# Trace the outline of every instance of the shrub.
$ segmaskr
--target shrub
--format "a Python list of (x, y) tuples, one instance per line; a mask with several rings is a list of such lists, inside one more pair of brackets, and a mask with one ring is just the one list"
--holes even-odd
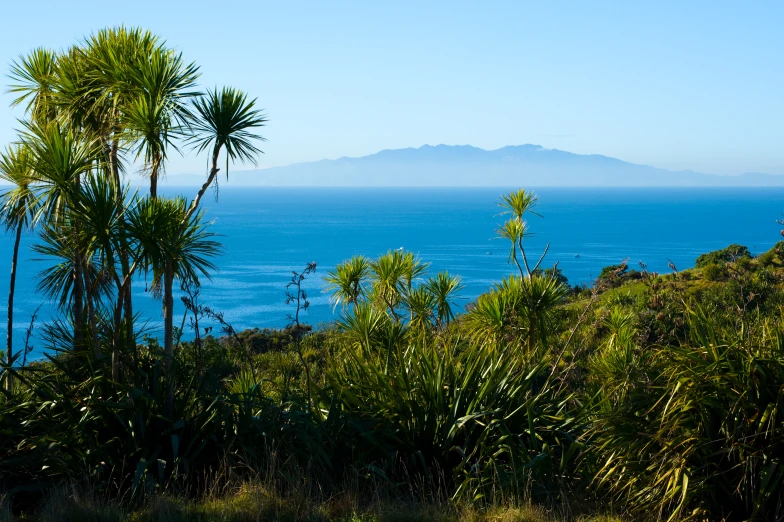
[(752, 267), (752, 262), (750, 257), (738, 257), (734, 262), (734, 266), (736, 270), (745, 271), (749, 271)]
[(758, 256), (757, 259), (758, 262), (761, 266), (766, 267), (773, 265), (775, 262), (776, 253), (772, 250), (770, 250)]
[(548, 278), (552, 278), (565, 287), (569, 287), (568, 279), (561, 269), (556, 267), (551, 267), (543, 270), (541, 269), (534, 270), (534, 274), (543, 275)]
[(779, 348), (780, 338), (738, 340), (733, 328), (723, 329), (723, 318), (714, 318), (697, 308), (686, 313), (691, 337), (681, 346), (648, 346), (644, 365), (633, 378), (624, 381), (623, 393), (618, 393), (617, 381), (610, 378), (602, 388), (605, 398), (592, 429), (597, 460), (603, 465), (596, 476), (598, 483), (603, 484), (638, 517), (648, 517), (653, 513), (666, 516), (713, 520), (774, 520), (780, 504), (779, 496), (784, 479), (784, 420), (781, 390), (784, 385), (784, 356)]
[(706, 265), (703, 270), (703, 275), (706, 280), (714, 282), (719, 281), (725, 280), (728, 274), (726, 266), (714, 263)]
[(746, 246), (735, 244), (733, 244), (723, 249), (700, 255), (697, 259), (695, 265), (696, 268), (702, 268), (712, 264), (718, 264), (730, 262), (742, 258), (751, 258), (751, 254)]
[(557, 386), (550, 380), (551, 368), (541, 357), (525, 357), (513, 350), (489, 351), (486, 346), (441, 346), (418, 343), (394, 350), (392, 369), (388, 371), (384, 354), (361, 351), (346, 353), (344, 359), (327, 370), (327, 381), (350, 425), (364, 427), (352, 438), (356, 455), (366, 455), (388, 470), (400, 459), (404, 469), (433, 481), (441, 474), (456, 497), (478, 499), (500, 486), (511, 492), (534, 479), (534, 488), (548, 496), (561, 477), (572, 479), (573, 459), (579, 452), (580, 445), (577, 441), (580, 431), (570, 390)]
[(596, 280), (596, 285), (604, 289), (616, 288), (629, 281), (638, 280), (642, 277), (642, 273), (636, 270), (629, 270), (628, 265), (625, 263), (615, 265), (610, 265), (603, 268)]

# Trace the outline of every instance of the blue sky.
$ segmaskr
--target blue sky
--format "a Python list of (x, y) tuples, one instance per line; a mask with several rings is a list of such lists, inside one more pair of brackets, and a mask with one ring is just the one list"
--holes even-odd
[[(726, 174), (754, 171), (784, 173), (784, 2), (297, 2), (176, 2), (168, 0), (115, 2), (7, 1), (2, 8), (4, 22), (0, 37), (0, 62), (6, 73), (13, 59), (37, 46), (63, 48), (96, 29), (119, 24), (141, 26), (157, 33), (201, 66), (203, 86), (231, 84), (257, 97), (270, 118), (261, 164), (267, 166), (372, 153), (385, 148), (417, 147), (423, 144), (469, 144), (490, 149), (513, 144), (534, 143), (579, 153), (596, 153), (660, 167)], [(0, 143), (12, 141), (19, 111), (7, 108), (12, 96), (4, 92), (0, 100)], [(204, 171), (206, 158), (171, 156), (169, 174)]]

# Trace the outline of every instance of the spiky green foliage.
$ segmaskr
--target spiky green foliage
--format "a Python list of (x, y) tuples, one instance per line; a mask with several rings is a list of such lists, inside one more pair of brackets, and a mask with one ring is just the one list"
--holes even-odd
[(33, 158), (28, 148), (22, 145), (11, 146), (4, 152), (0, 153), (0, 178), (12, 187), (3, 190), (0, 196), (0, 215), (7, 229), (14, 229), (20, 225), (24, 228), (32, 226), (34, 220), (36, 207), (36, 199), (32, 183), (34, 178), (33, 163)]
[[(784, 453), (784, 421), (780, 389), (784, 383), (784, 362), (780, 325), (758, 325), (768, 333), (763, 342), (741, 342), (730, 337), (699, 306), (686, 311), (691, 334), (682, 346), (650, 347), (650, 353), (628, 353), (628, 340), (623, 339), (629, 324), (618, 324), (617, 317), (614, 335), (599, 363), (606, 373), (612, 371), (613, 378), (604, 378), (607, 398), (598, 414), (592, 431), (595, 435), (597, 456), (603, 464), (597, 474), (596, 482), (605, 486), (634, 513), (659, 513), (668, 519), (771, 519), (779, 508), (779, 493), (784, 482), (784, 470), (779, 463)], [(618, 376), (624, 372), (631, 375), (620, 389)]]
[(546, 383), (547, 364), (526, 359), (511, 351), (491, 353), (483, 347), (461, 347), (458, 339), (454, 339), (442, 348), (429, 343), (397, 344), (394, 351), (393, 372), (387, 372), (385, 359), (360, 352), (348, 352), (343, 360), (327, 372), (327, 384), (335, 391), (345, 414), (358, 416), (366, 427), (359, 440), (391, 474), (398, 458), (404, 467), (426, 475), (436, 482), (443, 480), (456, 497), (478, 500), (489, 494), (493, 487), (502, 487), (520, 493), (533, 476), (544, 489), (555, 480), (559, 470), (568, 469), (580, 446), (569, 433), (575, 421), (568, 411), (568, 392), (560, 394)]
[(454, 310), (459, 294), (464, 288), (459, 277), (450, 276), (448, 272), (439, 272), (433, 277), (429, 278), (426, 284), (426, 288), (433, 298), (433, 304), (435, 311), (435, 319), (438, 326), (448, 324), (455, 316)]
[(497, 285), (489, 292), (479, 297), (475, 305), (466, 316), (466, 324), (474, 343), (497, 346), (506, 343), (515, 345), (524, 342), (530, 351), (539, 343), (544, 346), (548, 346), (549, 335), (554, 329), (558, 306), (562, 304), (568, 290), (554, 277), (534, 273), (531, 277), (525, 278), (510, 276)]
[(170, 265), (175, 278), (181, 281), (191, 280), (198, 281), (200, 276), (207, 277), (218, 268), (212, 260), (222, 249), (220, 243), (215, 240), (216, 234), (211, 232), (207, 228), (203, 212), (197, 212), (182, 230), (181, 225), (187, 210), (187, 204), (184, 198), (141, 198), (126, 217), (129, 232), (139, 246), (135, 251), (136, 259), (143, 268), (151, 270), (153, 275), (152, 287), (161, 288), (166, 267)]
[(247, 94), (230, 87), (225, 87), (219, 90), (216, 87), (194, 101), (194, 110), (197, 117), (191, 125), (194, 134), (190, 141), (198, 152), (210, 149), (215, 160), (222, 147), (226, 149), (226, 173), (228, 178), (229, 161), (245, 161), (256, 164), (256, 158), (262, 151), (255, 145), (254, 141), (264, 141), (263, 137), (254, 133), (253, 129), (264, 126), (267, 121), (261, 110), (255, 108), (256, 99), (248, 100)]
[(413, 288), (413, 283), (425, 273), (428, 265), (420, 260), (411, 252), (395, 251), (389, 252), (370, 262), (371, 280), (371, 291), (369, 298), (378, 305), (387, 308), (395, 321), (400, 319), (400, 312), (399, 307), (403, 304)]
[(10, 77), (12, 81), (9, 91), (17, 96), (12, 102), (12, 106), (26, 104), (25, 109), (30, 115), (33, 121), (42, 122), (53, 120), (56, 115), (54, 107), (54, 98), (57, 87), (58, 57), (53, 51), (42, 48), (38, 48), (14, 62), (11, 67)]
[(335, 307), (339, 305), (356, 305), (365, 293), (365, 288), (366, 280), (370, 266), (370, 260), (363, 256), (354, 256), (346, 261), (337, 265), (334, 271), (330, 271), (324, 279), (332, 290), (332, 294), (331, 299)]
[(187, 101), (198, 94), (193, 90), (198, 76), (198, 68), (193, 64), (186, 64), (181, 55), (165, 49), (156, 49), (130, 72), (133, 88), (133, 94), (124, 111), (124, 120), (127, 124), (129, 133), (136, 143), (133, 151), (137, 158), (142, 158), (151, 178), (151, 195), (157, 195), (157, 179), (164, 171), (164, 163), (167, 158), (168, 150), (173, 149), (177, 150), (175, 139), (187, 135), (187, 126), (191, 117)]

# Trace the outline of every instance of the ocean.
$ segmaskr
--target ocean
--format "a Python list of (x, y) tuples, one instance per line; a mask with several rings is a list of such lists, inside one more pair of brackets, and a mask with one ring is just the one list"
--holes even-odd
[[(508, 262), (509, 245), (494, 234), (504, 219), (496, 202), (505, 189), (496, 188), (242, 188), (223, 185), (217, 200), (206, 195), (203, 205), (226, 251), (216, 260), (219, 270), (203, 281), (200, 302), (222, 313), (236, 329), (255, 327), (285, 327), (293, 307), (285, 304), (285, 286), (294, 270), (302, 270), (308, 262), (316, 261), (318, 269), (303, 284), (311, 305), (303, 320), (314, 325), (336, 319), (322, 277), (338, 263), (356, 254), (373, 257), (401, 247), (431, 264), (431, 272), (446, 270), (461, 277), (465, 286), (461, 302), (467, 304), (514, 269)], [(524, 241), (530, 258), (537, 258), (549, 242), (550, 248), (542, 266), (558, 265), (572, 284), (590, 284), (604, 266), (627, 260), (633, 268), (642, 260), (653, 271), (666, 272), (669, 259), (680, 269), (693, 267), (697, 255), (735, 243), (744, 244), (754, 253), (764, 252), (782, 237), (777, 222), (784, 210), (784, 188), (715, 188), (643, 189), (543, 188), (535, 190), (540, 199), (536, 215), (529, 218), (532, 235)], [(57, 312), (36, 289), (36, 275), (46, 264), (29, 248), (36, 238), (26, 234), (21, 247), (15, 306), (15, 345), (20, 348), (33, 312), (41, 305), (36, 323), (38, 327)], [(147, 290), (144, 276), (134, 280), (134, 307), (146, 319), (150, 335), (162, 336), (160, 304)], [(0, 241), (0, 295), (6, 304), (13, 240), (11, 232)], [(31, 358), (40, 357), (44, 347), (33, 329)], [(196, 189), (167, 188), (162, 193), (192, 195)], [(176, 294), (175, 324), (180, 325), (183, 308)]]

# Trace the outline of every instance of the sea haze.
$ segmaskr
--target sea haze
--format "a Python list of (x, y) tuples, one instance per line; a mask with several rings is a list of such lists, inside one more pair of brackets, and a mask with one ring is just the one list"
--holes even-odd
[[(492, 237), (503, 218), (496, 203), (503, 189), (497, 188), (234, 188), (222, 185), (217, 201), (208, 197), (203, 204), (226, 251), (215, 263), (220, 267), (210, 281), (204, 279), (201, 302), (221, 312), (235, 328), (286, 326), (291, 306), (284, 305), (284, 290), (293, 270), (301, 270), (310, 260), (318, 262), (318, 271), (303, 284), (312, 305), (303, 319), (314, 324), (335, 319), (322, 277), (338, 263), (355, 254), (373, 256), (402, 247), (432, 264), (432, 271), (446, 270), (464, 279), (463, 306), (513, 270), (507, 262), (508, 244)], [(525, 243), (531, 257), (537, 257), (548, 242), (551, 246), (543, 266), (552, 266), (556, 261), (571, 283), (590, 283), (604, 266), (629, 259), (630, 266), (644, 260), (652, 271), (666, 272), (669, 258), (681, 269), (693, 266), (696, 255), (734, 243), (746, 244), (754, 253), (769, 249), (780, 237), (777, 221), (784, 209), (784, 188), (614, 188), (541, 188), (538, 211), (543, 217), (530, 216), (531, 235)], [(15, 344), (20, 347), (32, 313), (46, 299), (35, 291), (36, 275), (45, 265), (30, 248), (36, 237), (26, 236), (22, 245), (16, 295)], [(134, 282), (135, 308), (148, 320), (152, 335), (160, 336), (160, 303), (147, 292), (144, 276)], [(0, 274), (9, 274), (13, 239), (8, 233), (0, 245)], [(38, 324), (53, 317), (53, 308), (46, 303), (39, 312)], [(179, 326), (183, 310), (177, 294), (175, 321)], [(0, 278), (0, 293), (7, 296), (8, 280)], [(190, 194), (193, 190), (167, 188), (164, 192)], [(35, 353), (40, 356), (42, 340), (34, 338)]]

